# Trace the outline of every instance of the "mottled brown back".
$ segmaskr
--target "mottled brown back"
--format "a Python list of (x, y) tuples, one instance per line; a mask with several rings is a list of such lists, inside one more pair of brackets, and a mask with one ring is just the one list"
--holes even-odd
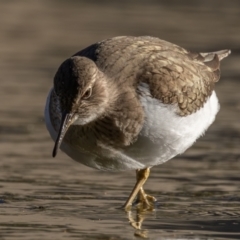
[(134, 86), (136, 91), (139, 82), (144, 82), (148, 84), (153, 97), (167, 104), (177, 104), (179, 108), (178, 115), (185, 116), (191, 114), (201, 108), (213, 91), (214, 85), (219, 79), (220, 75), (220, 60), (228, 55), (230, 51), (226, 50), (210, 53), (192, 53), (178, 46), (160, 39), (151, 37), (117, 37), (94, 44), (87, 48), (75, 54), (76, 55), (85, 56), (93, 60), (102, 72), (109, 77), (112, 81), (117, 81), (120, 89), (123, 85), (125, 89)]

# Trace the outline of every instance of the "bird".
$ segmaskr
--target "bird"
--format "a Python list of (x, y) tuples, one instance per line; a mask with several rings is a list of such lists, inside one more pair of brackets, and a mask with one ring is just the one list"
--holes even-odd
[(219, 103), (214, 88), (220, 77), (220, 61), (231, 53), (229, 49), (206, 53), (191, 52), (179, 46), (156, 37), (144, 36), (120, 36), (107, 39), (93, 44), (69, 57), (60, 65), (53, 79), (53, 86), (48, 94), (44, 112), (46, 126), (55, 144), (53, 148), (52, 156), (55, 157), (59, 148), (71, 158), (89, 167), (105, 171), (117, 171), (136, 170), (136, 182), (122, 209), (130, 211), (136, 198), (136, 203), (141, 205), (144, 210), (153, 209), (156, 198), (146, 193), (143, 187), (150, 174), (150, 169), (167, 161), (184, 152), (203, 134), (213, 122), (219, 110)]

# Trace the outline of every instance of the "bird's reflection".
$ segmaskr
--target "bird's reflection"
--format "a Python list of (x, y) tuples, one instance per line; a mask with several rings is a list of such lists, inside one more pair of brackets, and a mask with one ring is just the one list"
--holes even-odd
[(130, 225), (135, 229), (134, 236), (142, 238), (148, 238), (148, 230), (146, 229), (142, 229), (142, 225), (144, 220), (152, 214), (154, 210), (148, 210), (137, 207), (136, 209), (133, 209), (127, 212), (127, 215)]

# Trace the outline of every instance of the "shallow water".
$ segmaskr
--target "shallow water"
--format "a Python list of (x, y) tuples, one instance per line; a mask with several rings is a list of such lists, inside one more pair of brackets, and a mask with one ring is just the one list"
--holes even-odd
[[(140, 0), (138, 5), (125, 1), (117, 3), (107, 1), (99, 5), (93, 1), (88, 2), (40, 1), (1, 1), (0, 50), (0, 103), (1, 116), (0, 121), (0, 239), (133, 239), (137, 237), (156, 239), (212, 239), (240, 239), (240, 115), (239, 47), (240, 37), (239, 29), (240, 15), (239, 0), (228, 3), (224, 1), (196, 1), (189, 6), (174, 0), (171, 5), (150, 1), (148, 5)], [(158, 199), (155, 212), (142, 214), (135, 208), (128, 214), (120, 209), (134, 185), (135, 177), (133, 172), (110, 173), (97, 171), (76, 163), (60, 152), (56, 159), (50, 158), (53, 144), (44, 125), (43, 110), (47, 93), (51, 86), (54, 73), (61, 62), (70, 55), (93, 42), (116, 35), (150, 35), (157, 36), (176, 43), (189, 49), (206, 51), (227, 48), (233, 49), (233, 54), (222, 63), (222, 80), (215, 86), (221, 105), (221, 110), (214, 124), (205, 135), (190, 149), (184, 154), (160, 166), (153, 168), (149, 179), (144, 189)], [(132, 226), (142, 224), (141, 231)]]

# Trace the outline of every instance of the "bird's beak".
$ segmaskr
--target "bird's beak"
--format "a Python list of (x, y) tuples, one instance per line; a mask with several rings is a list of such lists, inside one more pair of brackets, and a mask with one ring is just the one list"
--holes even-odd
[(72, 123), (73, 122), (73, 118), (74, 114), (72, 113), (68, 113), (64, 112), (62, 115), (60, 127), (57, 138), (56, 139), (52, 154), (52, 157), (55, 157), (57, 155), (57, 151), (60, 146), (65, 135), (68, 129)]

